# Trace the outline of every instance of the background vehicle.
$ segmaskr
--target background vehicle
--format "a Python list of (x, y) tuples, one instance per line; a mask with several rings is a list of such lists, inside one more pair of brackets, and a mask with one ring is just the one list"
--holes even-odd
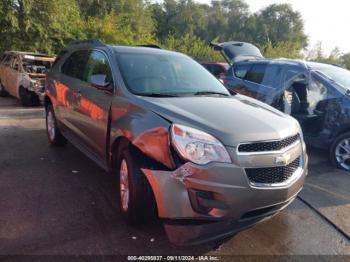
[(19, 98), (23, 106), (37, 105), (43, 97), (44, 91), (46, 74), (51, 67), (54, 60), (54, 58), (46, 55), (23, 52), (16, 52), (12, 51), (10, 52), (6, 52), (1, 56), (0, 63), (0, 96), (6, 96), (8, 93), (13, 96)]
[[(153, 215), (155, 208), (159, 217), (163, 219), (169, 239), (176, 244), (198, 243), (231, 235), (266, 219), (280, 211), (290, 204), (301, 190), (307, 171), (307, 157), (300, 127), (296, 120), (258, 101), (240, 95), (232, 96), (220, 82), (199, 64), (185, 55), (155, 48), (143, 47), (108, 46), (97, 40), (74, 42), (63, 51), (48, 74), (45, 102), (48, 138), (51, 145), (63, 145), (67, 139), (102, 167), (116, 175), (120, 210), (128, 222), (139, 223)], [(231, 118), (227, 120), (227, 112), (232, 112)]]
[(219, 78), (225, 75), (225, 74), (229, 68), (230, 67), (229, 64), (225, 63), (217, 62), (201, 62), (202, 65), (217, 78)]
[[(225, 55), (236, 60), (222, 79), (229, 90), (258, 99), (292, 116), (298, 120), (303, 130), (306, 143), (316, 147), (329, 150), (331, 162), (336, 166), (350, 171), (350, 71), (333, 65), (295, 60), (279, 59), (265, 59), (249, 50), (245, 55), (250, 55), (250, 57), (240, 55), (240, 50), (235, 49), (235, 54), (231, 53), (232, 48), (231, 43), (222, 43), (217, 48)], [(242, 46), (247, 44), (242, 42)], [(237, 57), (241, 58), (237, 62)]]

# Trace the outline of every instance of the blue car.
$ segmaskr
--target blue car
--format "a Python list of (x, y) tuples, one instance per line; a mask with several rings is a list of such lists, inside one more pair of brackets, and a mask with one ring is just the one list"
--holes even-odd
[(258, 48), (251, 44), (240, 42), (228, 42), (219, 44), (210, 44), (214, 49), (220, 51), (231, 65), (225, 76), (220, 79), (232, 94), (238, 93), (252, 97), (268, 104), (297, 119), (302, 127), (306, 143), (314, 147), (329, 150), (331, 162), (337, 167), (350, 171), (350, 71), (335, 65), (297, 60), (281, 59), (265, 59), (261, 54)]

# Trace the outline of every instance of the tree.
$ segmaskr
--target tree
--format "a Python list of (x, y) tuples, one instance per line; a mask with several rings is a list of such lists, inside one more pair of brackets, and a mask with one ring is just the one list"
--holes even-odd
[(78, 7), (74, 1), (66, 0), (58, 0), (54, 1), (42, 0), (2, 0), (4, 16), (2, 16), (1, 22), (5, 26), (0, 28), (0, 33), (10, 38), (8, 42), (1, 48), (6, 49), (16, 49), (30, 51), (51, 53), (52, 54), (58, 51), (67, 41), (81, 37), (78, 31), (80, 24), (80, 16)]
[(341, 56), (342, 65), (343, 64), (349, 71), (350, 69), (350, 53), (347, 53)]
[(306, 48), (308, 43), (308, 39), (304, 32), (304, 26), (302, 18), (300, 13), (292, 9), (291, 5), (287, 4), (272, 4), (256, 14), (256, 43), (262, 45), (270, 42), (274, 46), (281, 42), (288, 42), (292, 44), (299, 50)]

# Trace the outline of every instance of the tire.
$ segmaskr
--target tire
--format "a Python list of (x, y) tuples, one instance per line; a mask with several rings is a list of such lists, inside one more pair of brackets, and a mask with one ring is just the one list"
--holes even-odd
[(330, 156), (330, 160), (333, 166), (342, 169), (349, 171), (350, 171), (350, 132), (346, 132), (346, 133), (340, 135), (335, 139), (330, 148), (330, 153), (329, 151)]
[(130, 148), (127, 147), (122, 150), (117, 162), (117, 166), (118, 195), (118, 204), (123, 217), (128, 224), (134, 225), (143, 224), (154, 216), (156, 206), (152, 190), (145, 176), (141, 170), (140, 166), (130, 152)]
[(5, 89), (1, 82), (0, 83), (0, 97), (6, 97), (8, 94)]
[(22, 106), (26, 107), (31, 106), (32, 102), (31, 104), (31, 95), (29, 91), (23, 87), (21, 86), (19, 89), (19, 98), (22, 105)]
[(48, 105), (46, 109), (46, 129), (49, 142), (50, 145), (53, 146), (64, 146), (67, 142), (67, 141), (63, 135), (61, 133), (57, 126), (57, 123), (52, 105)]
[(40, 104), (40, 100), (39, 96), (35, 93), (31, 93), (31, 99), (30, 101), (33, 106), (39, 106)]

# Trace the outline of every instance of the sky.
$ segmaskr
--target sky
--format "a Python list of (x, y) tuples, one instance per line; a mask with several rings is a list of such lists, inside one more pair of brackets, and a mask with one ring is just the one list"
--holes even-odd
[[(330, 1), (320, 0), (244, 0), (249, 4), (251, 12), (255, 12), (273, 3), (289, 3), (292, 5), (293, 9), (299, 11), (302, 15), (305, 25), (305, 32), (309, 37), (309, 42), (311, 48), (318, 42), (321, 41), (326, 54), (336, 47), (340, 48), (341, 51), (345, 53), (350, 52), (350, 34), (349, 30), (350, 24), (350, 0), (334, 0)], [(212, 0), (194, 0), (197, 2), (207, 3), (209, 4)]]

